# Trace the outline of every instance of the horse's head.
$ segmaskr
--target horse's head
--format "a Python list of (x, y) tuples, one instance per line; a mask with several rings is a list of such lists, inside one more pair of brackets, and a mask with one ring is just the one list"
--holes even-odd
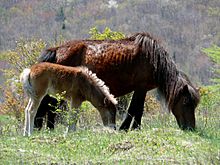
[(182, 89), (180, 89), (178, 96), (175, 101), (172, 110), (172, 112), (176, 118), (178, 124), (181, 129), (186, 130), (194, 130), (195, 128), (195, 110), (198, 104), (199, 100), (199, 93), (197, 89), (188, 84), (185, 84)]

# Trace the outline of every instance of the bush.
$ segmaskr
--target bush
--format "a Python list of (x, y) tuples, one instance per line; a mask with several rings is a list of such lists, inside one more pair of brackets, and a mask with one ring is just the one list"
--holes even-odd
[(124, 34), (120, 32), (112, 31), (110, 28), (106, 27), (104, 31), (102, 33), (98, 31), (99, 30), (95, 27), (91, 28), (89, 31), (90, 36), (91, 34), (90, 38), (92, 39), (99, 40), (111, 39), (109, 40), (117, 40), (125, 38), (125, 35)]
[(42, 50), (43, 49), (44, 49), (46, 45), (44, 41), (40, 40), (31, 40), (27, 41), (27, 40), (22, 39), (19, 41), (17, 41), (16, 48), (13, 50), (8, 51), (2, 54), (0, 58), (5, 61), (8, 65), (9, 67), (1, 71), (5, 74), (4, 75), (6, 80), (4, 84), (0, 88), (3, 94), (4, 101), (0, 106), (0, 113), (9, 114), (14, 116), (20, 120), (24, 110), (23, 110), (25, 106), (23, 105), (26, 105), (25, 96), (23, 92), (21, 83), (19, 81), (19, 76), (21, 72), (24, 68), (30, 67), (32, 65), (37, 62), (37, 58), (38, 58)]

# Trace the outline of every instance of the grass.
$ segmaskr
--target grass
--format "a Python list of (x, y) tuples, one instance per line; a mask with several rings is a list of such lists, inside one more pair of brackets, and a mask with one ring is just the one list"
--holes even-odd
[[(197, 122), (198, 129), (194, 132), (183, 131), (178, 128), (175, 120), (172, 115), (158, 113), (152, 114), (145, 113), (143, 120), (142, 130), (138, 131), (131, 131), (127, 133), (123, 132), (115, 131), (104, 128), (101, 125), (97, 120), (90, 120), (90, 126), (84, 127), (84, 125), (81, 121), (76, 132), (65, 134), (65, 127), (60, 124), (55, 130), (51, 132), (45, 129), (39, 132), (36, 131), (31, 137), (22, 137), (22, 127), (14, 118), (7, 116), (0, 116), (0, 160), (1, 164), (220, 164), (220, 136), (219, 109), (216, 109), (215, 113), (205, 114), (201, 111), (197, 112)], [(95, 115), (93, 112), (93, 119)]]

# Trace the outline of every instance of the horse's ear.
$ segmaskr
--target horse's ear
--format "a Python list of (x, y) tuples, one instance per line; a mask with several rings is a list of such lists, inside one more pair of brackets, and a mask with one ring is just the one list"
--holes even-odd
[(192, 87), (186, 84), (186, 86), (185, 84), (182, 91), (183, 95), (184, 95), (188, 97), (192, 97)]
[(184, 86), (182, 92), (185, 93), (189, 93), (189, 89), (187, 84), (185, 85)]

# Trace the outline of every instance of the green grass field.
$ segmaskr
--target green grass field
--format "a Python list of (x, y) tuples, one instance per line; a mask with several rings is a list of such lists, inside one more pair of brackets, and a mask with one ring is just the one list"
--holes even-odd
[[(97, 118), (98, 114), (93, 114), (88, 116), (90, 112), (81, 114), (86, 118), (87, 123), (81, 121), (76, 132), (65, 134), (65, 127), (60, 124), (54, 131), (50, 132), (45, 129), (39, 132), (35, 131), (32, 137), (22, 137), (22, 124), (8, 116), (0, 116), (0, 164), (220, 164), (220, 110), (216, 109), (209, 112), (201, 111), (197, 111), (197, 131), (193, 132), (182, 131), (178, 128), (173, 115), (159, 113), (149, 114), (145, 112), (142, 129), (138, 131), (122, 132), (110, 130), (102, 127)], [(121, 121), (117, 121), (119, 126)]]

